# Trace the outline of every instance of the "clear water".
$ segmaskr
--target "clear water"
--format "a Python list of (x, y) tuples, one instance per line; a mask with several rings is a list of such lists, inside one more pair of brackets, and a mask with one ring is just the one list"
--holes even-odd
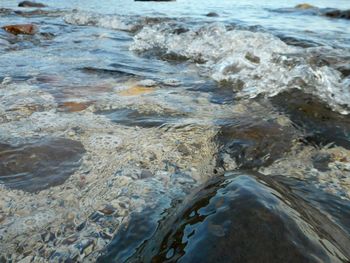
[[(20, 251), (32, 251), (46, 260), (73, 258), (73, 253), (78, 253), (81, 260), (86, 256), (96, 259), (123, 222), (128, 222), (130, 212), (140, 212), (147, 207), (153, 213), (149, 218), (156, 218), (176, 200), (185, 197), (193, 187), (224, 171), (242, 168), (259, 170), (265, 174), (277, 174), (302, 180), (345, 200), (350, 200), (350, 143), (350, 20), (328, 18), (310, 11), (293, 9), (300, 2), (296, 0), (277, 1), (181, 0), (170, 2), (135, 2), (131, 0), (82, 1), (78, 0), (42, 0), (48, 7), (39, 11), (34, 8), (19, 8), (16, 1), (2, 0), (0, 4), (0, 25), (34, 23), (40, 31), (34, 35), (13, 35), (0, 29), (0, 145), (7, 145), (2, 149), (10, 149), (24, 142), (42, 145), (49, 138), (71, 140), (84, 147), (84, 155), (71, 172), (56, 171), (60, 166), (55, 162), (55, 170), (45, 166), (48, 162), (39, 162), (41, 175), (54, 170), (53, 178), (65, 173), (64, 180), (56, 179), (60, 184), (34, 187), (34, 193), (27, 193), (32, 181), (42, 182), (31, 168), (30, 161), (39, 159), (26, 151), (25, 159), (10, 155), (26, 170), (19, 175), (7, 162), (7, 150), (0, 150), (0, 160), (7, 179), (18, 178), (20, 187), (8, 188), (0, 176), (0, 238), (0, 255), (17, 262), (25, 256)], [(350, 9), (349, 0), (309, 0), (310, 4), (320, 8)], [(55, 242), (43, 241), (32, 243), (26, 238), (36, 235), (58, 238)], [(45, 145), (44, 155), (56, 145)], [(109, 214), (111, 209), (102, 209), (107, 204), (117, 211)], [(211, 12), (218, 13), (214, 18), (205, 15)], [(57, 149), (61, 157), (67, 150)], [(73, 212), (74, 222), (67, 222)], [(332, 205), (331, 200), (325, 200), (327, 207)], [(44, 248), (37, 247), (40, 242), (44, 243)]]

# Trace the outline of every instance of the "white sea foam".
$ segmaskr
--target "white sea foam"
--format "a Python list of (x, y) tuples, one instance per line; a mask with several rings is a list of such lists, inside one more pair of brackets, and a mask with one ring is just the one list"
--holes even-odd
[(210, 76), (217, 81), (228, 81), (233, 83), (234, 90), (239, 97), (255, 97), (260, 94), (264, 94), (268, 96), (273, 96), (286, 89), (293, 88), (300, 88), (306, 92), (314, 94), (326, 102), (336, 110), (347, 115), (350, 105), (350, 93), (349, 80), (344, 80), (338, 71), (328, 66), (320, 66), (310, 65), (303, 55), (307, 49), (287, 45), (277, 37), (267, 33), (238, 30), (229, 30), (222, 24), (218, 23), (206, 25), (189, 30), (179, 34), (173, 29), (178, 25), (169, 23), (144, 27), (134, 38), (134, 42), (130, 49), (138, 52), (153, 51), (157, 54), (184, 57), (195, 62), (205, 62), (199, 66)]
[(74, 12), (68, 14), (64, 16), (64, 21), (69, 24), (84, 26), (94, 26), (112, 29), (118, 30), (129, 31), (133, 28), (133, 26), (123, 19), (123, 17), (116, 15), (104, 15), (90, 12), (80, 11), (72, 11)]

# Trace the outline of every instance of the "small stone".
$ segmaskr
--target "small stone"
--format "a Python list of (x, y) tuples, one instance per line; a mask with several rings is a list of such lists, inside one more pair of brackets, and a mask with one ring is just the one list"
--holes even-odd
[(142, 170), (140, 175), (140, 179), (144, 179), (153, 177), (153, 173), (148, 170)]
[(16, 35), (23, 34), (30, 35), (34, 35), (38, 30), (37, 26), (36, 26), (32, 24), (19, 24), (15, 25), (11, 25), (3, 26), (2, 29), (3, 29), (7, 32)]
[(105, 215), (111, 215), (115, 213), (116, 209), (111, 205), (106, 205), (101, 209), (98, 211), (102, 213)]
[(213, 12), (209, 12), (209, 13), (205, 15), (208, 17), (219, 17), (219, 15), (217, 13)]

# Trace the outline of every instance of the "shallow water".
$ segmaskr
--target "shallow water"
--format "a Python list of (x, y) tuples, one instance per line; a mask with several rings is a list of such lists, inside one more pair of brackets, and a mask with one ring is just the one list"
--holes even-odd
[[(346, 207), (350, 199), (350, 141), (349, 126), (350, 96), (350, 20), (329, 18), (314, 10), (302, 10), (294, 8), (300, 1), (217, 1), (135, 2), (130, 0), (86, 1), (41, 1), (49, 6), (42, 9), (17, 7), (17, 2), (5, 0), (0, 2), (0, 25), (30, 23), (37, 25), (39, 30), (35, 35), (13, 35), (0, 29), (0, 261), (16, 262), (25, 258), (34, 262), (57, 261), (94, 261), (103, 254), (116, 255), (119, 250), (131, 257), (143, 240), (150, 238), (158, 223), (174, 220), (173, 211), (182, 206), (177, 204), (197, 186), (228, 171), (239, 169), (259, 170), (262, 174), (282, 176), (293, 183), (293, 189), (313, 196), (305, 200), (308, 212), (322, 204), (322, 211), (332, 224), (345, 228), (344, 240), (348, 238), (347, 213), (338, 208), (338, 201)], [(349, 0), (339, 0), (333, 3), (324, 0), (313, 0), (308, 2), (319, 8), (350, 9)], [(136, 236), (120, 247), (117, 241), (128, 223)], [(140, 221), (134, 222), (134, 215), (144, 217), (148, 229), (140, 229)], [(305, 211), (296, 204), (290, 209)], [(329, 235), (334, 234), (333, 228), (327, 229)], [(328, 239), (330, 246), (339, 246)], [(164, 219), (163, 213), (170, 215)]]

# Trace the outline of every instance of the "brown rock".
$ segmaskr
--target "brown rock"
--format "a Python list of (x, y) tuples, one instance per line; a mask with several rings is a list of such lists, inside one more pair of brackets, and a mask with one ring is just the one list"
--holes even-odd
[(92, 104), (88, 102), (76, 102), (70, 101), (72, 102), (64, 102), (63, 104), (59, 105), (59, 109), (62, 111), (71, 112), (77, 112), (82, 111), (89, 107)]
[(16, 35), (20, 34), (33, 35), (38, 31), (38, 29), (35, 25), (31, 24), (19, 24), (17, 25), (11, 25), (3, 26), (2, 29), (3, 29), (9, 33)]
[(303, 4), (299, 4), (294, 7), (297, 9), (311, 9), (315, 8), (315, 7), (307, 3), (301, 3)]
[(139, 85), (136, 85), (120, 92), (118, 93), (122, 96), (134, 96), (147, 94), (152, 92), (156, 89)]

